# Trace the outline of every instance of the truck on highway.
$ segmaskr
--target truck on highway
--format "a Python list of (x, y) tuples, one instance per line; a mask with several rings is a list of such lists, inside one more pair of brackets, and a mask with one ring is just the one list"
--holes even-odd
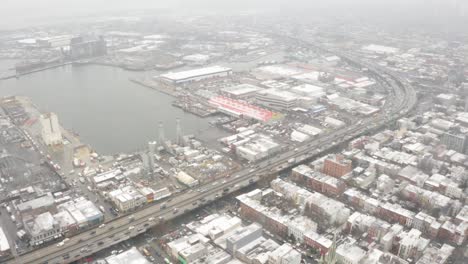
[(151, 255), (149, 251), (146, 247), (143, 247), (142, 250), (144, 255), (148, 257), (149, 256)]
[(287, 161), (289, 162), (287, 163), (292, 164), (296, 162), (296, 158), (292, 158)]

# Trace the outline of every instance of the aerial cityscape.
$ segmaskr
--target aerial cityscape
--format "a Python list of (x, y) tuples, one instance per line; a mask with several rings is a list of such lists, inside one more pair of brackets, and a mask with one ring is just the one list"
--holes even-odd
[[(203, 0), (198, 8), (192, 1), (179, 0), (180, 8), (150, 8), (147, 0), (136, 0), (132, 8), (118, 0), (114, 9), (100, 9), (99, 3), (112, 6), (111, 1), (70, 1), (67, 11), (83, 6), (89, 13), (51, 15), (27, 0), (7, 3), (1, 12), (10, 13), (0, 25), (0, 264), (34, 264), (90, 263), (101, 264), (204, 264), (468, 264), (468, 40), (468, 5), (462, 1), (432, 1), (418, 14), (407, 14), (415, 5), (398, 0), (392, 10), (385, 1), (352, 0), (317, 1), (272, 2), (262, 10), (263, 0), (242, 1), (230, 5)], [(20, 23), (22, 12), (14, 13), (29, 2), (28, 19)], [(31, 22), (35, 12), (39, 22)], [(56, 5), (61, 1), (44, 0)]]

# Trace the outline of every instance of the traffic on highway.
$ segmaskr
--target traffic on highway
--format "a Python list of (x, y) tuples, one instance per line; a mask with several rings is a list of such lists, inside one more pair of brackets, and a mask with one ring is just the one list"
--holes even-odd
[(5, 263), (19, 263), (23, 264), (38, 263), (68, 263), (79, 259), (110, 246), (121, 242), (144, 232), (148, 229), (163, 222), (174, 218), (206, 204), (220, 197), (239, 190), (260, 180), (263, 175), (275, 173), (296, 165), (307, 159), (315, 156), (372, 130), (377, 130), (405, 115), (413, 108), (416, 102), (415, 92), (405, 80), (401, 80), (381, 67), (358, 61), (350, 56), (343, 54), (338, 55), (364, 67), (378, 80), (384, 84), (389, 90), (390, 95), (381, 114), (335, 131), (303, 145), (262, 161), (250, 167), (235, 173), (223, 181), (219, 180), (201, 185), (194, 189), (181, 192), (164, 202), (147, 207), (129, 215), (125, 215), (63, 241), (58, 244), (39, 249), (10, 260)]

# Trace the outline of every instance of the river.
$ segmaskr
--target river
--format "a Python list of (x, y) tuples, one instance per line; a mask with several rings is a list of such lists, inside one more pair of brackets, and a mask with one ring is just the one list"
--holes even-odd
[[(147, 141), (158, 139), (157, 124), (161, 120), (164, 124), (166, 138), (174, 140), (176, 118), (180, 118), (183, 134), (193, 134), (212, 145), (216, 143), (215, 139), (228, 134), (208, 124), (209, 119), (203, 119), (174, 107), (171, 104), (174, 99), (167, 95), (151, 89), (140, 86), (129, 81), (130, 77), (138, 76), (142, 73), (128, 71), (118, 68), (97, 65), (75, 66), (70, 65), (23, 76), (18, 79), (0, 81), (0, 96), (18, 95), (30, 97), (41, 111), (49, 111), (57, 113), (60, 123), (66, 128), (78, 133), (83, 143), (91, 145), (99, 153), (108, 155), (123, 152), (129, 152), (146, 146)], [(11, 61), (0, 61), (0, 68), (7, 64), (11, 64)]]

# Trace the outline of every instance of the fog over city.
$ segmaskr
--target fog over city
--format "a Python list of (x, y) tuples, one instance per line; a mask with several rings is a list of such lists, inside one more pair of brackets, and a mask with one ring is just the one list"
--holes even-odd
[(468, 0), (47, 0), (0, 0), (0, 263), (5, 264), (317, 264), (467, 264), (468, 256)]
[(125, 0), (64, 0), (3, 0), (0, 12), (2, 19), (0, 23), (0, 29), (6, 29), (26, 26), (30, 23), (42, 24), (54, 21), (73, 20), (75, 16), (94, 15), (152, 8), (196, 12), (204, 12), (209, 11), (216, 12), (233, 13), (250, 10), (275, 12), (279, 15), (300, 11), (311, 15), (327, 15), (337, 18), (353, 15), (357, 16), (361, 19), (396, 25), (402, 20), (418, 26), (436, 26), (457, 25), (461, 27), (468, 21), (468, 2), (461, 0), (341, 0), (239, 0), (235, 1), (225, 0), (174, 0), (170, 1), (138, 0), (131, 1)]

